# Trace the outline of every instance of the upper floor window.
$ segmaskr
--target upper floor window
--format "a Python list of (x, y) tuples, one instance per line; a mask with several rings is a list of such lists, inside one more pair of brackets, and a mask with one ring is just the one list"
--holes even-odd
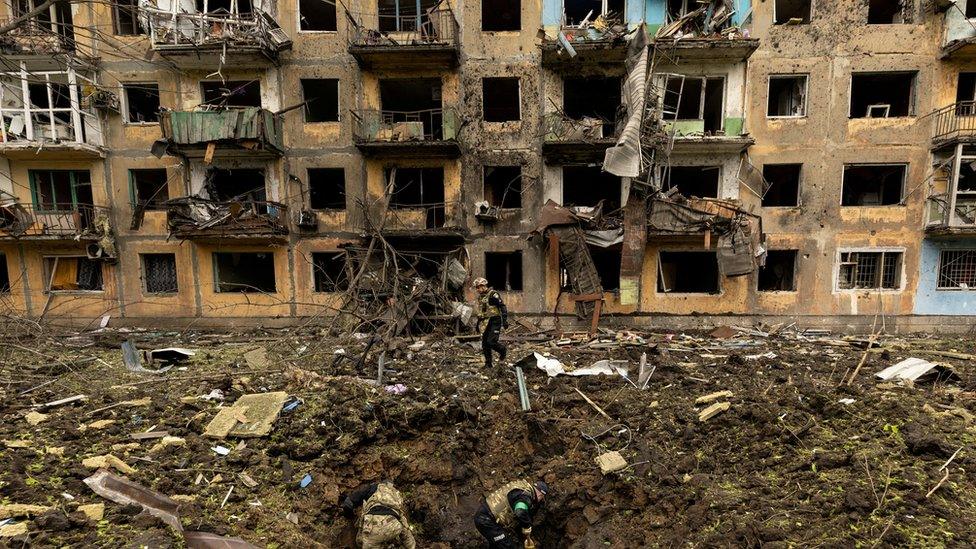
[(907, 164), (857, 164), (844, 166), (841, 206), (887, 206), (900, 204), (902, 198), (907, 169)]
[(29, 170), (29, 177), (34, 207), (42, 211), (73, 211), (80, 205), (93, 205), (93, 199), (90, 173), (86, 170)]
[(140, 35), (147, 33), (141, 22), (139, 17), (138, 0), (117, 0), (112, 3), (113, 9), (113, 24), (114, 34), (119, 35)]
[(521, 29), (521, 4), (520, 0), (482, 0), (482, 31), (517, 31)]
[(310, 123), (339, 121), (340, 116), (339, 101), (339, 79), (300, 79), (303, 97), (305, 104), (304, 108), (305, 122)]
[(520, 121), (520, 82), (518, 77), (493, 77), (491, 78), (483, 78), (483, 119), (488, 122)]
[(881, 73), (853, 73), (851, 78), (849, 118), (882, 118), (915, 116), (915, 92), (916, 72), (883, 72)]
[(912, 20), (913, 0), (869, 0), (868, 13), (868, 24), (893, 24), (910, 23)]
[(336, 7), (335, 3), (321, 0), (299, 0), (299, 22), (301, 31), (337, 31), (337, 22)]
[(784, 117), (806, 117), (808, 75), (769, 75), (767, 117), (773, 118)]
[(252, 80), (248, 81), (202, 81), (201, 86), (203, 98), (203, 104), (212, 106), (235, 107), (261, 107), (261, 89), (259, 80)]
[(129, 124), (152, 123), (158, 123), (160, 106), (159, 88), (157, 83), (127, 83), (122, 85), (123, 93), (125, 120)]
[(565, 23), (569, 26), (576, 26), (580, 25), (585, 21), (593, 22), (598, 17), (602, 15), (615, 20), (623, 20), (625, 7), (625, 0), (564, 0), (563, 3)]
[(774, 25), (810, 24), (811, 19), (811, 0), (774, 0)]
[(377, 4), (379, 20), (379, 30), (389, 32), (411, 32), (420, 30), (424, 24), (429, 22), (428, 10), (436, 6), (441, 0), (378, 0)]
[(679, 120), (697, 120), (702, 121), (701, 132), (715, 132), (723, 128), (724, 118), (724, 77), (669, 76), (666, 81), (663, 102), (663, 117), (665, 121)]

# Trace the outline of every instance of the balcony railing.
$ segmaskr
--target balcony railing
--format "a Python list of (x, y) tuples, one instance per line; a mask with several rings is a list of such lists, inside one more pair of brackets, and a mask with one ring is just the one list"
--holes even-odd
[(416, 111), (362, 110), (351, 111), (354, 119), (353, 136), (358, 143), (406, 143), (456, 141), (460, 118), (453, 108), (442, 108)]
[(976, 140), (976, 101), (963, 101), (938, 109), (931, 114), (934, 120), (933, 143), (946, 143), (951, 141), (968, 140)]
[(166, 201), (168, 225), (172, 234), (178, 238), (236, 238), (240, 239), (281, 237), (288, 234), (287, 206), (278, 202), (249, 200), (231, 201), (216, 201), (199, 197), (182, 197)]
[(243, 147), (248, 154), (263, 153), (281, 154), (284, 149), (283, 139), (282, 116), (261, 108), (247, 107), (192, 111), (164, 111), (161, 115), (160, 124), (163, 137), (174, 146), (176, 152), (187, 153), (193, 150), (201, 154), (210, 143), (220, 143)]
[(81, 204), (50, 204), (39, 207), (29, 203), (0, 202), (0, 238), (74, 239), (78, 238), (96, 239), (101, 237), (109, 221), (109, 208), (100, 206)]
[(614, 123), (597, 118), (587, 117), (580, 119), (569, 118), (560, 112), (547, 113), (544, 119), (544, 139), (548, 142), (590, 142), (611, 141), (615, 138)]
[(229, 55), (244, 50), (257, 50), (274, 57), (278, 52), (291, 46), (292, 42), (271, 16), (259, 10), (255, 10), (249, 13), (235, 14), (220, 11), (205, 13), (177, 13), (141, 6), (140, 11), (148, 17), (150, 38), (153, 48), (160, 51), (181, 51), (194, 52), (200, 49), (222, 49)]
[[(74, 29), (70, 26), (63, 27), (63, 32), (56, 32), (62, 24), (49, 22), (41, 22), (36, 19), (29, 19), (20, 23), (8, 33), (0, 36), (0, 54), (13, 55), (46, 55), (72, 53), (75, 49), (75, 44), (72, 34)], [(12, 22), (14, 18), (0, 18), (0, 27)]]
[(458, 43), (459, 25), (450, 7), (440, 4), (419, 14), (396, 14), (356, 13), (350, 15), (357, 22), (350, 35), (350, 47), (392, 47), (408, 49), (419, 49), (432, 46), (445, 46), (449, 48), (456, 48)]
[(976, 232), (976, 193), (957, 193), (954, 206), (954, 215), (949, 215), (951, 196), (945, 192), (928, 196), (928, 219), (926, 228), (929, 232), (938, 231), (961, 231)]
[(390, 231), (407, 230), (423, 230), (456, 228), (460, 225), (455, 218), (459, 206), (458, 202), (445, 203), (413, 204), (399, 204), (391, 202), (386, 212), (386, 217), (383, 229)]

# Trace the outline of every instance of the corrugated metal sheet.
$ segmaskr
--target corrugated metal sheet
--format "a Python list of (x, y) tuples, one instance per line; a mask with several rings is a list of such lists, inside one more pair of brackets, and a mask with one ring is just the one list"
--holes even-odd
[(179, 145), (201, 145), (211, 142), (233, 140), (257, 140), (267, 147), (283, 150), (282, 130), (280, 117), (265, 109), (251, 107), (246, 108), (206, 111), (175, 111), (164, 113), (162, 128), (164, 137)]

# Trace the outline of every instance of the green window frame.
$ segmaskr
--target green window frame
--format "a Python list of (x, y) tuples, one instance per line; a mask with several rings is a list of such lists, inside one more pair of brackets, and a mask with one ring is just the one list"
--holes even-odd
[[(78, 187), (84, 186), (91, 187), (91, 181), (90, 172), (86, 170), (28, 170), (33, 207), (38, 212), (57, 212), (76, 211), (79, 205), (78, 194)], [(49, 204), (44, 203), (40, 190), (42, 185), (49, 185), (49, 195), (54, 199), (63, 198), (57, 196), (56, 186), (53, 177), (48, 177), (46, 182), (41, 180), (41, 176), (57, 173), (68, 173), (71, 204), (64, 202), (53, 202)]]

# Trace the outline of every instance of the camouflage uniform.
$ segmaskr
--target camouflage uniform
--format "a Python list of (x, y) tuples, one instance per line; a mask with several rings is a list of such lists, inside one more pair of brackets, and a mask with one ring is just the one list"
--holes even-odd
[(415, 549), (416, 544), (405, 515), (402, 495), (390, 483), (382, 482), (377, 484), (375, 491), (362, 505), (363, 512), (359, 521), (359, 533), (356, 541), (365, 549), (395, 548), (408, 549)]

